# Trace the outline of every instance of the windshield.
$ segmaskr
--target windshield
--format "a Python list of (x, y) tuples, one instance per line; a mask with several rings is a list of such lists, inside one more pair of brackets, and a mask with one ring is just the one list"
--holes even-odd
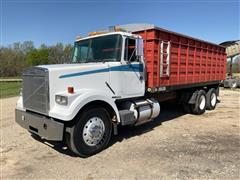
[(122, 39), (121, 35), (109, 35), (107, 36), (103, 36), (84, 40), (76, 42), (74, 48), (72, 63), (76, 63), (99, 62), (114, 61), (120, 61), (121, 59), (121, 51)]

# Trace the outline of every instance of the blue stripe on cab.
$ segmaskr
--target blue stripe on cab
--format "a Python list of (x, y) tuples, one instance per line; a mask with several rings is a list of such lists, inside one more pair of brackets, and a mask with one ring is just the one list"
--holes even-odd
[(87, 71), (74, 73), (62, 75), (58, 77), (60, 78), (67, 78), (79, 76), (93, 74), (106, 72), (113, 71), (126, 71), (139, 72), (143, 72), (143, 64), (130, 64), (128, 65), (115, 66), (113, 67), (100, 69)]

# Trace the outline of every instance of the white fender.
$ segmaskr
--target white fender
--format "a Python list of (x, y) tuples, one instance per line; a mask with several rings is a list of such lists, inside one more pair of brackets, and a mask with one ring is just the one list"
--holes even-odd
[[(91, 102), (96, 101), (102, 101), (108, 103), (113, 109), (114, 110), (117, 117), (117, 121), (120, 122), (120, 118), (119, 114), (118, 109), (115, 103), (115, 99), (114, 99), (105, 92), (101, 91), (102, 90), (90, 89), (82, 89), (82, 90), (75, 92), (75, 94), (69, 99), (73, 99), (69, 102), (68, 106), (59, 105), (55, 103), (54, 107), (49, 111), (49, 116), (55, 118), (60, 119), (64, 121), (68, 121), (72, 120), (81, 109), (82, 107)], [(70, 95), (65, 93), (62, 95)]]

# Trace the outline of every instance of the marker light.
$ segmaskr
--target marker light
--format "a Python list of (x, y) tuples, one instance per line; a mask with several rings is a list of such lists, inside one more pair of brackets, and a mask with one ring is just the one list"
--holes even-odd
[(80, 40), (82, 37), (78, 35), (76, 38), (76, 40)]
[(104, 34), (109, 33), (106, 31), (98, 31), (94, 32), (91, 32), (90, 31), (89, 36), (92, 36)]
[(74, 87), (68, 87), (68, 93), (73, 94), (74, 92)]
[(126, 30), (118, 26), (115, 26), (115, 32), (128, 32)]
[(97, 32), (91, 32), (90, 31), (89, 36), (92, 36), (97, 35)]

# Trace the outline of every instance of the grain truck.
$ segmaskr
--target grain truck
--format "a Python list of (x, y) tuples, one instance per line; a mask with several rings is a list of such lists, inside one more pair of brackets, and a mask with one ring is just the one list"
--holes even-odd
[(71, 151), (82, 157), (87, 157), (95, 154), (106, 148), (113, 133), (117, 136), (118, 126), (136, 126), (153, 120), (160, 115), (160, 105), (163, 101), (174, 99), (183, 106), (185, 111), (198, 115), (202, 114), (207, 110), (212, 110), (216, 107), (220, 81), (225, 80), (226, 62), (226, 56), (224, 47), (208, 42), (163, 29), (150, 24), (131, 24), (111, 27), (107, 30), (99, 31), (90, 33), (88, 37), (78, 37), (75, 42), (71, 64), (41, 65), (25, 69), (22, 75), (23, 83), (22, 94), (17, 102), (16, 111), (16, 122), (33, 134), (50, 141), (65, 141)]

